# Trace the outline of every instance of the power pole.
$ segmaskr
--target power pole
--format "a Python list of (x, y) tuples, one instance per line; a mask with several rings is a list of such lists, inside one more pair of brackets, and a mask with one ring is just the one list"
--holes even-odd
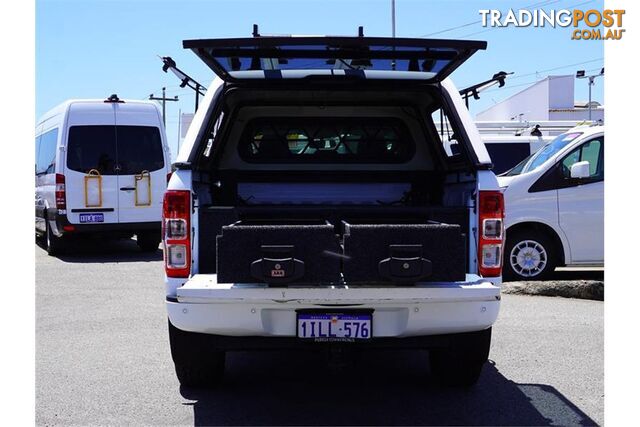
[(162, 101), (162, 108), (163, 124), (166, 129), (166, 101), (178, 101), (178, 97), (177, 95), (172, 98), (168, 98), (165, 96), (166, 92), (166, 87), (162, 87), (162, 97), (154, 97), (153, 93), (149, 95), (149, 100), (153, 100)]

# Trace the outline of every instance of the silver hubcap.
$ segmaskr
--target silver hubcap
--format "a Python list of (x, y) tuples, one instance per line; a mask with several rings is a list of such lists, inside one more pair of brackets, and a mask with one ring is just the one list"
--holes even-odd
[(515, 272), (521, 276), (526, 277), (535, 277), (543, 271), (547, 264), (547, 253), (544, 247), (538, 242), (531, 240), (524, 240), (515, 245), (511, 251), (510, 256), (510, 265)]

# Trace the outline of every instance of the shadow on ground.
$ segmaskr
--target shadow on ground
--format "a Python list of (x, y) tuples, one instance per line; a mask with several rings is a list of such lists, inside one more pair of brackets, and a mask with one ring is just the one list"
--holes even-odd
[(229, 353), (224, 383), (214, 390), (196, 390), (183, 387), (179, 390), (184, 398), (193, 401), (185, 404), (193, 406), (195, 425), (538, 425), (595, 425), (597, 424), (552, 386), (541, 384), (518, 384), (504, 377), (492, 362), (486, 364), (478, 384), (470, 389), (453, 389), (440, 387), (432, 382), (427, 368), (428, 353), (419, 350), (367, 353), (346, 367), (328, 367), (322, 354), (273, 352)]
[[(78, 238), (68, 243), (68, 246), (63, 253), (56, 256), (62, 261), (72, 263), (97, 263), (120, 262), (138, 262), (159, 261), (163, 259), (162, 251), (159, 249), (154, 252), (142, 252), (134, 239), (106, 239)], [(41, 244), (37, 245), (42, 248)]]

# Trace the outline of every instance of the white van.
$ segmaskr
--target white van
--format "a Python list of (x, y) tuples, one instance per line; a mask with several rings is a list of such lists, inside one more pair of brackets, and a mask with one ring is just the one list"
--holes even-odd
[(562, 134), (497, 179), (503, 189), (506, 208), (505, 217), (506, 236), (504, 274), (505, 279), (516, 280), (538, 280), (546, 278), (557, 266), (604, 265), (604, 127), (595, 125), (576, 127)]
[(62, 250), (73, 236), (83, 234), (98, 234), (104, 237), (129, 237), (135, 234), (140, 248), (145, 251), (157, 251), (160, 240), (162, 199), (170, 172), (170, 156), (160, 112), (156, 104), (146, 101), (120, 100), (115, 94), (105, 100), (69, 100), (49, 111), (38, 122), (35, 133), (36, 175), (36, 236), (43, 240), (50, 255)]

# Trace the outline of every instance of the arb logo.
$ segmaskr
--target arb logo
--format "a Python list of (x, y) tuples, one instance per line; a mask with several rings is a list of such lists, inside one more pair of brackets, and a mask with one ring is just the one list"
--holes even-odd
[(280, 264), (275, 264), (274, 268), (275, 269), (271, 270), (271, 277), (285, 277), (285, 271), (282, 269)]

